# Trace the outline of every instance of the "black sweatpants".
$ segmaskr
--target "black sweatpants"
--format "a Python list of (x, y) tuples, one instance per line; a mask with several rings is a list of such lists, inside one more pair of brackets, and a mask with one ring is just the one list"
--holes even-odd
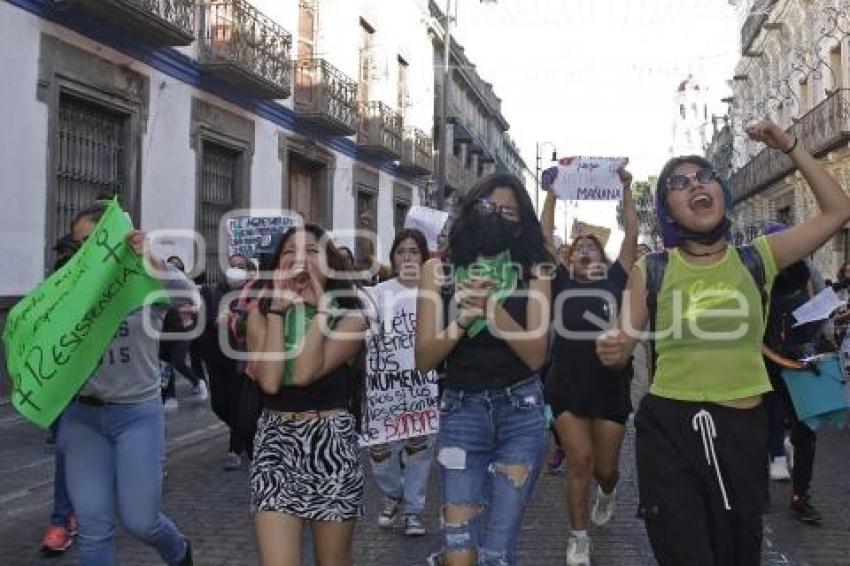
[(239, 432), (239, 424), (242, 388), (244, 378), (238, 370), (237, 363), (214, 348), (209, 348), (204, 352), (209, 372), (209, 389), (212, 411), (230, 430), (229, 451), (239, 454), (245, 450), (245, 443)]
[[(762, 514), (765, 501), (766, 462), (768, 457), (768, 422), (764, 406), (744, 410), (725, 407), (710, 403), (676, 401), (648, 394), (642, 402), (635, 419), (637, 465), (640, 500), (638, 514), (644, 520), (655, 556), (661, 566), (723, 566), (760, 564), (763, 533)], [(717, 435), (712, 439), (717, 468), (711, 455), (711, 444), (700, 431), (710, 428), (710, 419)], [(718, 468), (729, 506), (728, 510), (717, 472)], [(703, 428), (695, 427), (701, 421)]]

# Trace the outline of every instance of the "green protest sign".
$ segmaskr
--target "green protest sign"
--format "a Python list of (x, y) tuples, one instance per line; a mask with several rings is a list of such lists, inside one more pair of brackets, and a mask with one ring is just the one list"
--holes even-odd
[[(480, 257), (473, 263), (468, 266), (461, 266), (456, 269), (456, 282), (462, 284), (468, 284), (473, 277), (491, 279), (494, 283), (494, 287), (491, 293), (492, 298), (501, 304), (515, 291), (517, 282), (517, 273), (511, 261), (509, 252), (504, 252), (491, 258)], [(468, 337), (474, 337), (487, 327), (487, 320), (480, 317), (471, 323), (467, 332)]]
[(3, 334), (7, 368), (12, 380), (12, 404), (23, 416), (40, 427), (47, 427), (52, 423), (98, 366), (121, 323), (127, 315), (155, 297), (162, 297), (162, 284), (146, 272), (142, 259), (130, 249), (125, 240), (133, 226), (114, 199), (83, 246), (65, 266), (53, 274), (17, 304), (9, 314)]

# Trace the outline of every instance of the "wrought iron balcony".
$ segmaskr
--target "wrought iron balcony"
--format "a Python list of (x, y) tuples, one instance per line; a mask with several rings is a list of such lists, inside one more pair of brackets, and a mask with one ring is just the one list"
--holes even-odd
[[(834, 92), (787, 130), (789, 134), (796, 137), (799, 143), (815, 156), (821, 156), (837, 146), (850, 140), (850, 89), (841, 89)], [(795, 170), (791, 158), (778, 151), (765, 148), (731, 176), (732, 191), (735, 201), (742, 200), (756, 193), (766, 186)]]
[(303, 120), (318, 125), (334, 135), (351, 135), (357, 132), (357, 83), (325, 60), (316, 58), (295, 61), (295, 92), (294, 97), (296, 114)]
[(401, 115), (382, 102), (370, 102), (360, 106), (360, 120), (357, 138), (357, 143), (360, 149), (377, 157), (388, 160), (395, 160), (400, 159), (402, 151), (402, 137), (403, 123)]
[(777, 2), (777, 0), (755, 0), (745, 21), (741, 29), (741, 52), (742, 56), (755, 55), (751, 50), (752, 46), (762, 27), (767, 20), (770, 11)]
[(194, 28), (196, 0), (53, 0), (54, 4), (64, 4), (77, 8), (133, 35), (157, 47), (190, 45), (194, 39)]
[(449, 154), (446, 165), (446, 170), (447, 184), (456, 190), (461, 194), (466, 194), (475, 182), (477, 178), (476, 174), (465, 166), (464, 162), (459, 157)]
[(258, 98), (282, 99), (288, 97), (291, 91), (289, 71), (290, 67), (291, 35), (279, 25), (244, 0), (207, 0), (202, 4), (200, 30), (200, 62), (205, 70), (249, 91)]
[(417, 128), (406, 128), (402, 145), (402, 154), (399, 166), (412, 174), (424, 176), (432, 174), (434, 166), (433, 147), (432, 139), (421, 130)]

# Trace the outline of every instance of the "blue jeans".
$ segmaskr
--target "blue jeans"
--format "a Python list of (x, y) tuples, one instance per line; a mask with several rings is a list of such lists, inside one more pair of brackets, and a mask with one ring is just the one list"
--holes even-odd
[(514, 562), (514, 548), (524, 512), (538, 478), (545, 455), (547, 429), (542, 389), (539, 378), (535, 376), (507, 388), (472, 393), (449, 389), (443, 391), (440, 407), (440, 430), (438, 436), (438, 461), (440, 465), (444, 506), (474, 506), (478, 512), (468, 521), (455, 523), (444, 521), (443, 552), (477, 550), (479, 565), (507, 565)]
[(386, 497), (403, 502), (403, 514), (420, 514), (425, 506), (428, 479), (431, 463), (433, 441), (432, 437), (427, 436), (408, 439), (370, 447), (370, 457), (374, 478), (380, 490)]
[[(57, 445), (55, 449), (54, 496), (54, 504), (50, 519), (51, 525), (62, 527), (67, 527), (73, 512), (73, 508), (67, 490), (65, 478), (65, 458), (64, 451)], [(50, 427), (55, 438), (58, 438), (61, 420), (61, 415)]]
[(125, 529), (133, 536), (156, 550), (167, 565), (178, 565), (186, 554), (187, 541), (171, 520), (160, 512), (164, 445), (164, 414), (160, 398), (140, 403), (94, 407), (74, 402), (64, 412), (58, 443), (65, 454), (66, 484), (79, 521), (77, 541), (80, 563), (86, 566), (113, 566), (119, 564), (113, 535), (115, 508)]

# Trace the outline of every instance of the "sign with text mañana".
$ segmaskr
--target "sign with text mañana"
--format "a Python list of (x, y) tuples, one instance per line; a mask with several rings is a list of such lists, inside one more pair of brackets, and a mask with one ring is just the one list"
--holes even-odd
[(413, 301), (401, 300), (392, 314), (382, 321), (383, 331), (373, 333), (369, 338), (366, 366), (366, 380), (363, 422), (360, 444), (366, 446), (434, 434), (439, 430), (438, 374), (434, 371), (422, 372), (414, 367), (415, 307), (415, 295), (411, 294)]
[(552, 189), (558, 198), (568, 200), (621, 200), (623, 187), (617, 171), (626, 166), (628, 162), (628, 158), (596, 157), (589, 157), (579, 156), (560, 159), (558, 163), (558, 170)]
[(142, 258), (134, 253), (124, 241), (133, 227), (114, 199), (83, 246), (65, 266), (53, 274), (25, 297), (10, 311), (3, 334), (7, 368), (13, 387), (11, 398), (13, 405), (22, 416), (41, 427), (48, 427), (68, 404), (95, 370), (121, 324), (129, 313), (143, 306), (153, 293), (162, 292), (162, 284), (146, 272)]

